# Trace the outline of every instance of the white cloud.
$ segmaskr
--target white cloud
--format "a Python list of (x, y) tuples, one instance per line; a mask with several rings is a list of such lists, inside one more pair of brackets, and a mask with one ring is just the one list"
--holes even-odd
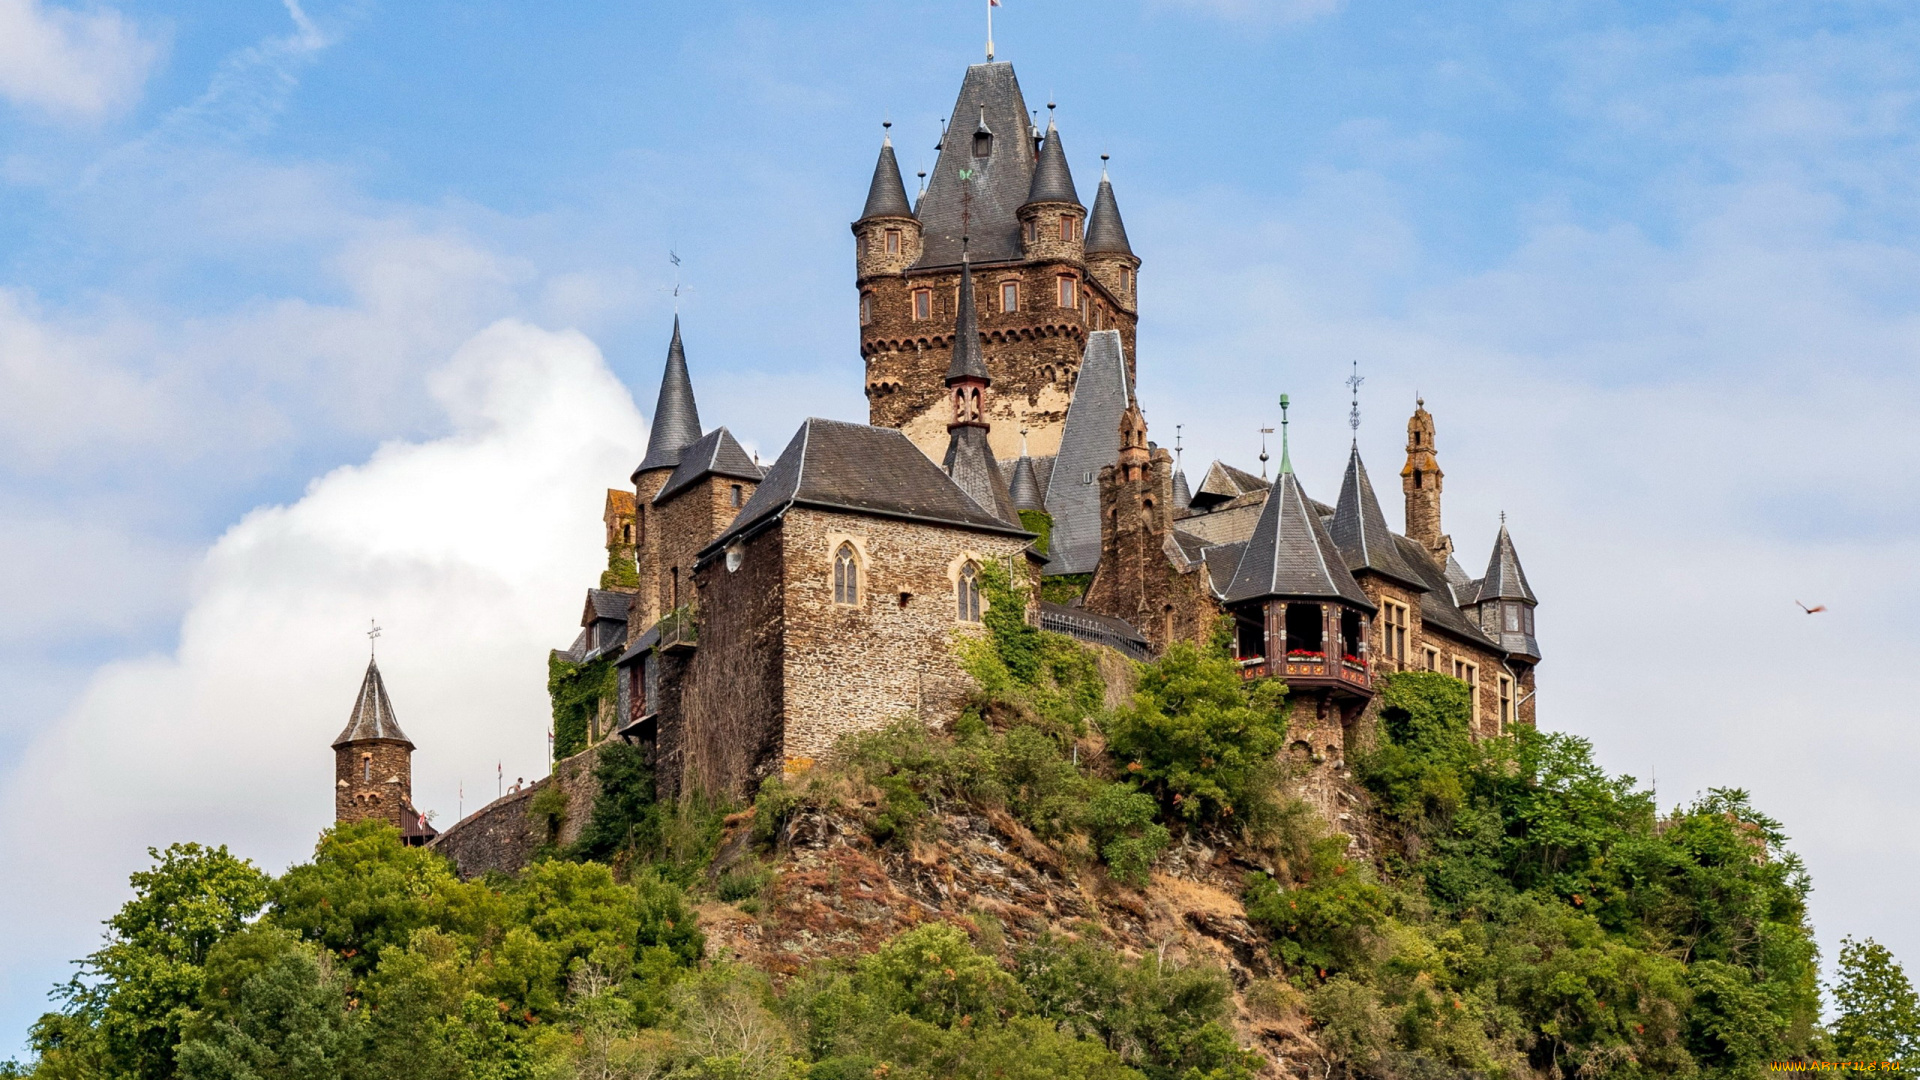
[(0, 888), (0, 952), (15, 966), (41, 968), (90, 949), (97, 921), (112, 912), (144, 847), (190, 839), (229, 845), (271, 868), (302, 857), (331, 817), (331, 740), (343, 726), (365, 662), (365, 620), (380, 619), (382, 667), (402, 725), (416, 743), (415, 799), (450, 822), (463, 779), (471, 809), (492, 796), (496, 761), (513, 777), (543, 772), (546, 750), (545, 651), (572, 640), (582, 592), (603, 565), (599, 517), (605, 487), (621, 484), (643, 446), (642, 423), (629, 395), (586, 338), (507, 321), (474, 336), (429, 382), (452, 431), (433, 441), (388, 443), (362, 465), (339, 468), (314, 481), (297, 503), (255, 510), (227, 531), (201, 564), (176, 652), (103, 666), (71, 711), (31, 744), (0, 790), (0, 863), (13, 868)]
[(45, 5), (36, 0), (0, 0), (0, 95), (17, 104), (57, 116), (95, 119), (125, 107), (137, 98), (159, 50), (128, 18), (108, 8), (82, 12)]

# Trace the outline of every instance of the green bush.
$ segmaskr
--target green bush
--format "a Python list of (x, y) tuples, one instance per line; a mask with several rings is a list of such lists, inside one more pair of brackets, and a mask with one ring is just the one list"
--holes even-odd
[(1151, 865), (1169, 841), (1169, 831), (1155, 820), (1157, 805), (1152, 797), (1126, 784), (1103, 784), (1086, 807), (1086, 822), (1096, 848), (1116, 879), (1143, 888), (1148, 882)]
[(1350, 838), (1336, 833), (1315, 843), (1310, 863), (1294, 888), (1283, 888), (1265, 873), (1255, 873), (1249, 877), (1245, 899), (1248, 920), (1265, 926), (1275, 935), (1275, 952), (1291, 967), (1314, 970), (1323, 979), (1328, 973), (1366, 964), (1373, 933), (1388, 915), (1389, 897), (1385, 889), (1367, 879), (1367, 870), (1344, 857)]

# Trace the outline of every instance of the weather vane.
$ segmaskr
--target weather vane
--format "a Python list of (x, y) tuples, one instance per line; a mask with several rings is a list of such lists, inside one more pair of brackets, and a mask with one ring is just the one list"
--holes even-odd
[(370, 619), (370, 628), (366, 635), (369, 639), (370, 643), (370, 659), (374, 656), (376, 639), (381, 635), (382, 631), (375, 620)]
[(1360, 413), (1357, 396), (1359, 388), (1364, 382), (1364, 378), (1358, 375), (1357, 366), (1357, 358), (1353, 362), (1353, 372), (1345, 383), (1350, 390), (1352, 396), (1349, 418), (1350, 429), (1352, 429), (1355, 445), (1357, 445), (1357, 430), (1360, 425)]

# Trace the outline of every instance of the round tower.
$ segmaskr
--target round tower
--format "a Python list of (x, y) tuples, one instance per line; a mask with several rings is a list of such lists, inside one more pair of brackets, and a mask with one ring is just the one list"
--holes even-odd
[(1424, 399), (1417, 399), (1415, 412), (1408, 422), (1407, 461), (1401, 473), (1405, 498), (1405, 535), (1422, 544), (1442, 566), (1453, 551), (1451, 540), (1442, 531), (1441, 500), (1444, 477), (1435, 452), (1435, 429), (1432, 416), (1424, 407)]
[(336, 822), (342, 824), (367, 820), (385, 821), (406, 833), (419, 831), (424, 822), (411, 803), (411, 754), (416, 747), (398, 726), (377, 663), (371, 659), (348, 724), (331, 746), (336, 754)]
[(856, 238), (856, 274), (862, 290), (862, 324), (872, 320), (867, 279), (877, 276), (899, 275), (919, 258), (922, 248), (922, 230), (909, 202), (889, 134), (885, 135), (861, 217), (850, 226)]
[(1103, 169), (1095, 203), (1088, 221), (1083, 248), (1084, 258), (1089, 274), (1103, 286), (1121, 308), (1130, 314), (1137, 313), (1138, 270), (1142, 262), (1132, 251), (1105, 166), (1109, 156), (1102, 154)]
[(1037, 158), (1027, 200), (1018, 209), (1023, 257), (1032, 260), (1055, 260), (1083, 266), (1086, 208), (1079, 202), (1056, 125), (1051, 118)]

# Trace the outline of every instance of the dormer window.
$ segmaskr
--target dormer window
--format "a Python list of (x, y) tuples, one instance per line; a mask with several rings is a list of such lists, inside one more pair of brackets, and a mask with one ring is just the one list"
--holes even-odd
[(993, 138), (992, 133), (983, 126), (975, 132), (972, 139), (972, 155), (977, 158), (986, 158), (991, 156)]
[(932, 318), (932, 310), (931, 305), (932, 293), (931, 289), (918, 289), (913, 292), (913, 304), (914, 318), (919, 321)]

